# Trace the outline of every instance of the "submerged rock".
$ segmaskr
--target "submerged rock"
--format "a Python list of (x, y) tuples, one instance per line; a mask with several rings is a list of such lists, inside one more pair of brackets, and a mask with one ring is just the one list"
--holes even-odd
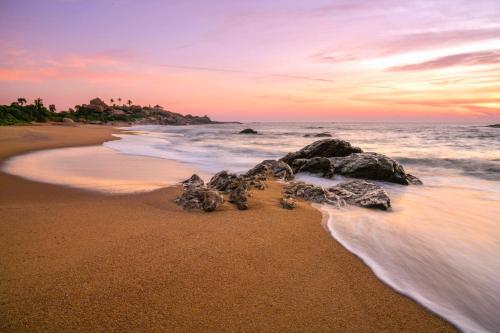
[(315, 157), (338, 157), (347, 156), (353, 153), (361, 153), (362, 151), (360, 148), (351, 146), (349, 142), (343, 140), (337, 139), (324, 139), (316, 141), (309, 145), (303, 148), (298, 151), (288, 154), (280, 160), (290, 165), (291, 165), (293, 161), (300, 158), (303, 159), (309, 159)]
[(182, 183), (184, 187), (199, 187), (204, 186), (204, 182), (197, 174), (193, 174), (190, 178), (181, 182)]
[(258, 134), (258, 132), (250, 128), (246, 128), (248, 129), (245, 129), (239, 132), (239, 134)]
[(308, 172), (321, 175), (323, 177), (328, 178), (332, 178), (334, 173), (334, 168), (332, 163), (329, 158), (323, 157), (316, 157), (309, 159), (297, 159), (292, 162), (292, 168), (295, 173), (304, 172)]
[(326, 190), (322, 187), (302, 182), (292, 182), (285, 186), (284, 191), (284, 197), (288, 198), (293, 197), (298, 197), (310, 202), (319, 203), (327, 203), (334, 206), (338, 208), (345, 206), (345, 201), (341, 198), (335, 194)]
[(209, 189), (205, 187), (187, 186), (184, 190), (181, 196), (174, 201), (185, 209), (201, 209), (206, 212), (211, 212), (218, 208), (219, 206), (223, 204), (224, 200), (223, 196), (219, 192), (215, 190)]
[(396, 161), (384, 155), (376, 153), (356, 153), (343, 157), (336, 157), (330, 158), (336, 173), (355, 178), (360, 178), (386, 181), (405, 185), (414, 184), (420, 182), (416, 177), (406, 174), (402, 165)]
[(326, 132), (320, 132), (322, 133), (312, 134), (305, 134), (304, 137), (332, 137), (332, 135), (330, 133)]
[(328, 189), (328, 191), (335, 194), (339, 197), (343, 199), (349, 204), (369, 208), (388, 210), (391, 206), (390, 198), (385, 190), (381, 186), (361, 180), (354, 180), (342, 183)]

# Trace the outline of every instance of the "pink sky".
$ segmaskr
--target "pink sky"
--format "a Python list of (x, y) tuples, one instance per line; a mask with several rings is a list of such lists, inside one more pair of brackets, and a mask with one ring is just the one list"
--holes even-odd
[(9, 103), (19, 97), (43, 98), (46, 104), (54, 103), (60, 111), (87, 102), (93, 97), (130, 99), (137, 104), (159, 104), (176, 112), (210, 116), (217, 120), (328, 121), (476, 121), (492, 122), (500, 119), (500, 0), (401, 1), (389, 0), (370, 1), (352, 0), (324, 1), (315, 0), (249, 1), (15, 0), (0, 0), (0, 104)]

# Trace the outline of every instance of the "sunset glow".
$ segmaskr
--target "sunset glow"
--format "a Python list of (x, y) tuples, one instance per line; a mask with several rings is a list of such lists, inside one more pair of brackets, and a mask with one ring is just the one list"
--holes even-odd
[(500, 4), (497, 0), (461, 1), (404, 1), (384, 0), (372, 1), (350, 0), (324, 1), (169, 1), (25, 0), (0, 2), (0, 103), (8, 103), (22, 96), (30, 100), (39, 97), (63, 110), (98, 96), (107, 101), (111, 98), (131, 99), (135, 104), (159, 104), (170, 110), (184, 114), (209, 115), (215, 120), (324, 121), (495, 121), (500, 118)]

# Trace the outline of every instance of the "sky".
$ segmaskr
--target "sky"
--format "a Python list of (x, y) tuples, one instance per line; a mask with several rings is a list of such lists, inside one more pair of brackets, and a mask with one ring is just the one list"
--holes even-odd
[(97, 96), (105, 100), (121, 98), (142, 105), (161, 105), (170, 110), (184, 114), (207, 115), (218, 120), (259, 121), (410, 121), (491, 122), (500, 121), (500, 0), (442, 0), (438, 1), (372, 0), (259, 0), (183, 1), (152, 0), (0, 0), (0, 104), (9, 103), (22, 96), (30, 100), (38, 97), (62, 110), (84, 103)]

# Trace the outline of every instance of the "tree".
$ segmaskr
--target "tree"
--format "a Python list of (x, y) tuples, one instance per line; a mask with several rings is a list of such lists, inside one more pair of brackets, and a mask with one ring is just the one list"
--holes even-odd
[(120, 97), (117, 99), (120, 104), (122, 100), (122, 99)]
[(111, 105), (112, 104), (114, 104), (114, 100), (112, 97), (110, 100)]
[(49, 111), (51, 112), (55, 112), (56, 110), (56, 106), (54, 104), (50, 104), (49, 107)]
[(37, 110), (38, 110), (42, 109), (44, 105), (43, 104), (43, 100), (40, 98), (38, 98), (34, 100), (34, 105)]
[(21, 106), (25, 104), (26, 102), (27, 104), (27, 102), (26, 98), (21, 97), (17, 99), (18, 104), (22, 105)]
[(127, 102), (128, 105), (130, 106), (132, 103), (133, 102), (129, 99)]

